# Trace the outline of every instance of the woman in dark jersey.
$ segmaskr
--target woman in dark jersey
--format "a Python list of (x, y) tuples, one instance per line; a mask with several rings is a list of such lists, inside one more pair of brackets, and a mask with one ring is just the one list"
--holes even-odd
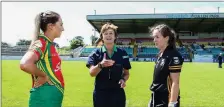
[(151, 28), (152, 35), (154, 38), (155, 45), (159, 50), (158, 56), (154, 69), (153, 81), (151, 85), (150, 89), (152, 92), (151, 99), (149, 105), (149, 107), (178, 107), (180, 106), (179, 85), (180, 74), (183, 62), (183, 59), (181, 55), (177, 50), (175, 45), (176, 41), (175, 40), (175, 34), (173, 30), (171, 30), (171, 28), (164, 24), (161, 24)]

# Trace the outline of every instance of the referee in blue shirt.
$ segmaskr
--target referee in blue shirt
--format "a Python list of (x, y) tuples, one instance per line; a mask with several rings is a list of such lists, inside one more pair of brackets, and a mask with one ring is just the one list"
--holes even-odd
[(96, 43), (99, 44), (100, 42), (104, 44), (103, 45), (102, 47), (92, 52), (88, 58), (88, 61), (86, 65), (90, 70), (90, 75), (95, 78), (95, 86), (93, 94), (93, 103), (94, 107), (125, 107), (126, 99), (125, 92), (123, 88), (126, 86), (126, 81), (128, 80), (129, 76), (129, 69), (131, 69), (131, 65), (130, 64), (128, 55), (125, 50), (119, 49), (121, 48), (116, 47), (115, 43), (118, 35), (117, 32), (117, 26), (114, 25), (110, 23), (107, 23), (102, 26), (100, 34), (100, 38), (98, 39)]

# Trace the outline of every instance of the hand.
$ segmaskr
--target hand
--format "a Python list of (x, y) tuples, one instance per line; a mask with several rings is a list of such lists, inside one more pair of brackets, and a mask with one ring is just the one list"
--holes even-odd
[(169, 107), (176, 107), (177, 101), (175, 102), (170, 102), (168, 106)]
[(121, 84), (121, 87), (119, 88), (124, 88), (126, 86), (126, 82), (122, 79), (120, 79), (119, 84)]
[(53, 84), (49, 79), (47, 75), (43, 77), (41, 77), (39, 76), (35, 82), (34, 85), (35, 88), (37, 88), (41, 86), (47, 82), (51, 85), (53, 85)]
[(99, 63), (103, 66), (101, 67), (108, 67), (113, 65), (115, 61), (111, 60), (107, 60), (106, 57), (106, 53), (104, 53), (104, 57), (102, 61)]

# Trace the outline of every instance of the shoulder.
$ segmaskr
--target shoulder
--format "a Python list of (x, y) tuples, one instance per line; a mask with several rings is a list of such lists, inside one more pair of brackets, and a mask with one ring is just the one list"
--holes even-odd
[(98, 54), (102, 52), (102, 48), (96, 48), (92, 51), (96, 54)]
[(183, 58), (180, 52), (177, 51), (179, 50), (174, 49), (176, 50), (172, 50), (170, 56), (171, 59), (175, 61), (178, 61), (183, 62), (184, 59)]
[(180, 51), (179, 53), (177, 49), (172, 49), (168, 51), (167, 51), (165, 56), (170, 59), (172, 60), (173, 58), (173, 60), (178, 59), (182, 61), (183, 59), (181, 53), (180, 55)]
[(97, 48), (93, 50), (89, 56), (89, 57), (92, 56), (98, 56), (101, 52), (101, 48)]
[(169, 55), (172, 57), (182, 57), (181, 53), (176, 49), (172, 49), (174, 50), (170, 50)]
[(43, 38), (39, 38), (39, 39), (33, 42), (33, 45), (37, 45), (41, 48), (46, 47), (48, 41), (44, 40)]
[(127, 52), (123, 49), (119, 48), (117, 48), (117, 52), (121, 55), (123, 59), (128, 58), (129, 58), (129, 56)]
[(127, 54), (127, 51), (126, 53), (125, 49), (117, 47), (117, 52), (119, 52), (123, 54)]
[(46, 43), (44, 40), (38, 39), (39, 40), (35, 40), (35, 41), (31, 43), (31, 47), (29, 47), (33, 49), (37, 48), (41, 48), (45, 47)]
[(44, 44), (41, 40), (36, 40), (31, 44), (34, 46), (39, 47), (43, 47), (43, 43)]
[(43, 44), (41, 45), (45, 45), (44, 46), (48, 43), (48, 41), (42, 38), (37, 39)]

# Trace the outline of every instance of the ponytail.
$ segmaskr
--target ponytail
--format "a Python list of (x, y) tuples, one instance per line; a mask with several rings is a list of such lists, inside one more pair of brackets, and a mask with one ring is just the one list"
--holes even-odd
[(169, 38), (169, 45), (173, 47), (174, 48), (176, 48), (176, 36), (175, 38), (176, 34), (174, 30), (171, 30), (171, 34)]
[(30, 45), (30, 46), (37, 40), (39, 35), (40, 35), (40, 30), (41, 18), (41, 14), (43, 13), (38, 14), (35, 18), (35, 26), (34, 33), (31, 44)]

